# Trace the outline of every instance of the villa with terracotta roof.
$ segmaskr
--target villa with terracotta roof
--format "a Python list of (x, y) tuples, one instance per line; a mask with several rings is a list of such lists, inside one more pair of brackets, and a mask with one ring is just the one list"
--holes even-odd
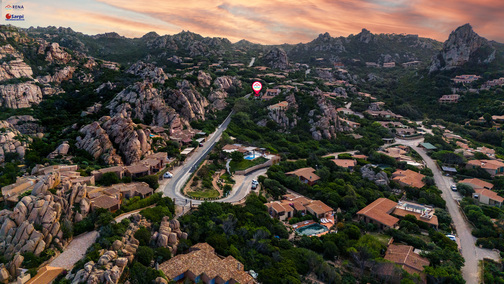
[(397, 203), (389, 199), (385, 198), (379, 198), (364, 208), (357, 212), (357, 215), (367, 223), (372, 223), (378, 226), (382, 230), (396, 227), (399, 219), (391, 215), (395, 208)]
[(120, 209), (121, 200), (115, 196), (113, 197), (105, 194), (101, 194), (101, 195), (91, 200), (90, 204), (93, 209), (93, 210), (97, 208), (103, 208), (109, 210), (110, 212), (114, 212)]
[(301, 168), (291, 172), (287, 172), (286, 175), (299, 177), (300, 181), (309, 185), (314, 185), (320, 178), (319, 176), (315, 174), (315, 169), (311, 168), (312, 167), (308, 167), (306, 168)]
[(425, 258), (414, 252), (414, 247), (406, 245), (401, 245), (391, 244), (387, 249), (384, 259), (392, 262), (399, 266), (403, 269), (410, 274), (421, 274), (426, 266), (430, 265), (429, 259)]
[(399, 170), (395, 171), (392, 175), (392, 180), (398, 182), (400, 186), (406, 187), (410, 187), (421, 188), (425, 186), (425, 183), (422, 181), (425, 176), (425, 175), (416, 172), (408, 169), (409, 170)]
[(332, 160), (337, 166), (342, 167), (351, 170), (357, 165), (357, 161), (352, 159), (334, 159)]
[(471, 160), (467, 162), (466, 167), (468, 169), (472, 169), (481, 168), (485, 170), (493, 177), (496, 175), (499, 175), (504, 173), (504, 165), (501, 161), (495, 160)]
[(400, 218), (404, 217), (407, 215), (411, 215), (415, 216), (417, 220), (428, 224), (435, 228), (438, 228), (438, 219), (433, 208), (410, 202), (401, 201), (398, 203), (386, 198), (379, 198), (364, 208), (357, 212), (358, 217), (368, 223), (373, 223), (383, 230), (391, 228), (396, 228)]
[(320, 219), (331, 215), (334, 213), (334, 209), (319, 200), (312, 200), (303, 196), (298, 196), (291, 194), (284, 195), (282, 200), (278, 201), (274, 201), (264, 204), (268, 207), (268, 211), (272, 217), (276, 218), (282, 221), (284, 221), (290, 218), (299, 213), (304, 214), (308, 213)]
[(213, 247), (206, 243), (198, 243), (190, 248), (190, 252), (186, 254), (180, 254), (159, 265), (159, 269), (165, 274), (170, 281), (179, 282), (177, 281), (188, 280), (195, 283), (220, 284), (226, 283), (233, 284), (237, 283), (244, 284), (250, 284), (254, 283), (253, 277), (244, 271), (244, 265), (232, 256), (223, 258), (217, 255)]
[(269, 111), (282, 110), (286, 110), (288, 108), (289, 104), (287, 101), (283, 101), (276, 104), (271, 105), (267, 107)]
[(450, 95), (444, 95), (440, 98), (438, 99), (439, 103), (457, 103), (460, 97), (460, 95), (456, 94), (452, 94)]
[(475, 191), (473, 194), (473, 198), (484, 204), (489, 205), (500, 207), (502, 207), (503, 201), (504, 203), (504, 198), (500, 196), (495, 192), (491, 190), (482, 188), (477, 188), (479, 189), (475, 189)]
[(459, 181), (459, 183), (468, 185), (472, 187), (474, 189), (480, 188), (485, 189), (491, 189), (495, 186), (493, 184), (476, 178), (472, 178), (470, 179), (466, 179)]

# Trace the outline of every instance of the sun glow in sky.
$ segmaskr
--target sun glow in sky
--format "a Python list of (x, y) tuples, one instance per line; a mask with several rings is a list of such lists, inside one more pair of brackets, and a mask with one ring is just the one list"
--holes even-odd
[[(231, 0), (186, 0), (182, 1), (166, 0), (54, 0), (50, 1), (34, 0), (21, 1), (17, 0), (2, 0), (2, 24), (11, 24), (22, 27), (39, 26), (70, 27), (76, 31), (91, 34), (115, 32), (128, 37), (139, 37), (150, 31), (154, 31), (161, 35), (177, 33), (185, 29), (206, 36), (227, 38), (234, 42), (243, 39), (258, 43), (267, 44), (295, 43), (311, 41), (321, 33), (329, 32), (333, 36), (345, 36), (359, 33), (363, 27), (374, 33), (399, 33), (416, 34), (444, 41), (452, 30), (466, 23), (470, 23), (478, 34), (488, 39), (504, 42), (504, 1), (500, 0), (313, 0), (249, 0), (245, 1)], [(25, 7), (22, 12), (25, 16), (25, 22), (6, 22), (5, 17), (7, 4), (21, 4)]]

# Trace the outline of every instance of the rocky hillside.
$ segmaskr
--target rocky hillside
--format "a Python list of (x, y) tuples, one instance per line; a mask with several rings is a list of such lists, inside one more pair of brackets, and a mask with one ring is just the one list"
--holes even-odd
[(443, 45), (442, 49), (432, 60), (429, 70), (431, 72), (442, 70), (449, 70), (454, 68), (461, 67), (465, 64), (470, 62), (476, 64), (488, 64), (494, 61), (496, 57), (497, 50), (491, 42), (474, 32), (470, 24), (465, 24), (451, 33), (447, 41)]
[(379, 64), (390, 62), (402, 63), (416, 60), (426, 62), (439, 50), (441, 45), (438, 41), (426, 38), (422, 38), (417, 35), (379, 34), (374, 34), (364, 28), (359, 34), (346, 37), (331, 37), (328, 33), (320, 34), (319, 37), (308, 43), (301, 43), (293, 46), (283, 45), (287, 52), (290, 58), (298, 62), (308, 63), (313, 62), (316, 57), (329, 61), (342, 61), (349, 64), (353, 58), (365, 62), (375, 62)]

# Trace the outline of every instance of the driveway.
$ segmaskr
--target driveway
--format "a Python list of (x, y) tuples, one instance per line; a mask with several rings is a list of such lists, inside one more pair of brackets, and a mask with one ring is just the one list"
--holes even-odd
[(83, 258), (86, 253), (87, 249), (94, 243), (99, 234), (97, 231), (92, 231), (80, 235), (74, 238), (63, 252), (58, 256), (50, 263), (48, 265), (52, 267), (61, 267), (67, 269), (67, 270), (72, 269), (76, 262)]
[(424, 149), (417, 146), (420, 142), (423, 142), (423, 137), (422, 139), (410, 140), (406, 140), (396, 139), (396, 142), (405, 145), (409, 146), (419, 153), (426, 163), (427, 167), (431, 169), (434, 175), (434, 179), (437, 186), (442, 192), (442, 196), (446, 203), (447, 210), (451, 216), (461, 244), (462, 255), (465, 260), (465, 264), (462, 269), (462, 273), (464, 278), (468, 284), (475, 284), (479, 283), (479, 261), (485, 258), (499, 259), (498, 253), (488, 249), (482, 249), (475, 246), (476, 238), (471, 233), (471, 227), (462, 214), (458, 205), (455, 199), (460, 199), (460, 195), (450, 190), (450, 185), (455, 183), (452, 178), (444, 176), (436, 164), (427, 154)]

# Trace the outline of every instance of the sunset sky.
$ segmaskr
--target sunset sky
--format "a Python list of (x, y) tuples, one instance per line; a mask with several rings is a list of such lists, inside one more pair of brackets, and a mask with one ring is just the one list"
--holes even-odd
[[(128, 37), (139, 37), (148, 32), (154, 31), (161, 35), (177, 33), (185, 29), (206, 36), (226, 37), (234, 42), (243, 39), (258, 43), (269, 44), (294, 43), (311, 41), (321, 33), (328, 32), (333, 36), (345, 36), (359, 33), (363, 27), (374, 33), (408, 33), (436, 39), (442, 41), (446, 40), (450, 32), (460, 25), (470, 23), (478, 34), (489, 39), (504, 42), (504, 1), (500, 0), (311, 0), (249, 0), (245, 1), (231, 0), (184, 0), (180, 1), (168, 0), (60, 0), (44, 1), (40, 0), (20, 1), (2, 0), (2, 24), (11, 24), (22, 27), (37, 26), (64, 26), (88, 34), (94, 34), (114, 31)], [(23, 22), (5, 22), (5, 13), (23, 13), (27, 19)], [(6, 4), (23, 4), (24, 11), (5, 11)]]

